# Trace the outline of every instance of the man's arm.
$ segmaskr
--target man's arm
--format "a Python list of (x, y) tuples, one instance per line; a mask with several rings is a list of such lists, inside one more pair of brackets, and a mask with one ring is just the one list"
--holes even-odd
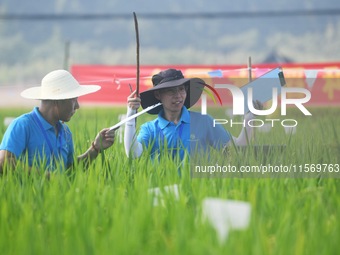
[(2, 174), (5, 170), (10, 169), (14, 169), (16, 164), (16, 156), (12, 153), (6, 150), (0, 150), (0, 174)]
[[(249, 142), (253, 139), (254, 135), (254, 128), (249, 125), (249, 121), (253, 119), (256, 116), (250, 112), (248, 112), (244, 117), (245, 127), (243, 127), (240, 134), (237, 138), (233, 137), (233, 140), (236, 146), (245, 146), (249, 145)], [(263, 104), (259, 101), (254, 101), (253, 104), (254, 104), (254, 108), (258, 110), (262, 110), (263, 108)]]
[[(136, 126), (135, 119), (129, 121), (125, 123), (124, 141), (124, 145), (126, 154), (129, 158), (130, 154), (133, 158), (137, 158), (140, 157), (143, 151), (143, 149), (142, 144), (137, 141), (135, 136), (136, 134)], [(135, 91), (128, 97), (127, 102), (128, 102), (127, 117), (128, 117), (136, 113), (138, 108), (140, 107), (140, 103), (141, 101), (139, 97), (136, 97), (136, 91)]]
[(109, 128), (105, 128), (98, 133), (95, 139), (92, 143), (90, 148), (84, 153), (82, 155), (78, 156), (78, 162), (81, 161), (90, 162), (96, 158), (99, 154), (99, 153), (108, 148), (114, 143), (115, 133), (114, 129), (110, 131)]

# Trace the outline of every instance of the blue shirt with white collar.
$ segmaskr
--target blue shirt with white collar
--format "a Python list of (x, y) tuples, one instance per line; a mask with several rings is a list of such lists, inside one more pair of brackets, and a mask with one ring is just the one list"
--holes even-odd
[(0, 145), (0, 150), (6, 150), (12, 153), (20, 160), (25, 160), (26, 156), (27, 156), (29, 166), (44, 166), (46, 170), (54, 170), (57, 164), (64, 169), (70, 166), (73, 162), (73, 158), (74, 150), (72, 136), (71, 132), (67, 125), (59, 121), (57, 125), (58, 131), (58, 136), (56, 136), (54, 127), (43, 118), (38, 110), (38, 107), (35, 107), (32, 112), (24, 114), (14, 120), (7, 129)]
[(204, 151), (211, 147), (218, 149), (220, 149), (230, 141), (230, 134), (220, 125), (213, 126), (213, 120), (211, 116), (207, 115), (203, 115), (197, 112), (188, 111), (186, 107), (183, 106), (180, 121), (175, 125), (174, 123), (164, 119), (164, 110), (160, 111), (157, 118), (154, 120), (146, 123), (141, 126), (137, 140), (148, 148), (153, 156), (159, 154), (160, 150), (168, 150), (168, 152), (174, 154), (179, 153), (180, 158), (183, 159), (185, 151), (189, 153), (194, 151)]

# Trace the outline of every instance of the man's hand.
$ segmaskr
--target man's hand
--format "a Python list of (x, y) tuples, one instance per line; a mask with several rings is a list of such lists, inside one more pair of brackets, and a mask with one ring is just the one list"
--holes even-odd
[[(262, 103), (259, 101), (258, 100), (254, 100), (253, 103), (254, 108), (257, 110), (263, 110), (263, 108), (264, 108)], [(245, 114), (244, 119), (247, 121), (251, 119), (255, 116), (256, 116), (256, 115), (249, 111), (249, 112)]]
[(110, 132), (109, 128), (105, 128), (98, 133), (93, 143), (93, 144), (99, 151), (104, 150), (108, 148), (113, 145), (115, 137), (115, 130), (111, 130)]
[(253, 100), (253, 105), (255, 109), (259, 110), (263, 110), (263, 108), (264, 108), (262, 103), (260, 101), (256, 100), (254, 102)]
[(128, 107), (131, 109), (136, 110), (140, 107), (141, 103), (141, 98), (136, 96), (136, 91), (134, 91), (133, 93), (132, 91), (132, 95), (131, 93), (127, 99), (128, 105)]

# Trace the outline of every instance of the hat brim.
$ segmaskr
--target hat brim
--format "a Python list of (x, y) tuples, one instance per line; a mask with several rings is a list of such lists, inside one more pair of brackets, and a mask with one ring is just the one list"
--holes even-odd
[[(196, 78), (182, 78), (184, 79), (175, 80), (163, 83), (141, 93), (140, 92), (141, 101), (141, 105), (143, 109), (155, 104), (161, 102), (155, 97), (154, 92), (161, 89), (175, 87), (183, 85), (188, 85), (187, 96), (185, 100), (184, 105), (188, 109), (195, 105), (201, 96), (205, 83), (202, 79)], [(162, 104), (161, 105), (147, 112), (150, 114), (158, 114), (163, 108)]]
[(75, 98), (86, 95), (92, 93), (93, 93), (101, 89), (102, 88), (98, 85), (79, 85), (77, 88), (66, 92), (60, 93), (57, 92), (52, 94), (44, 94), (44, 93), (41, 86), (29, 88), (21, 92), (21, 95), (23, 98), (41, 100), (61, 100)]

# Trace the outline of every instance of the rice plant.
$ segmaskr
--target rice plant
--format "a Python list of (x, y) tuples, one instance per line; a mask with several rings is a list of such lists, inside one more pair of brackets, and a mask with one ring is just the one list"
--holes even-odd
[[(126, 157), (123, 145), (117, 135), (117, 142), (87, 168), (77, 163), (73, 170), (52, 173), (49, 178), (40, 173), (26, 173), (24, 164), (18, 163), (15, 170), (0, 177), (0, 254), (186, 254), (337, 254), (340, 247), (340, 226), (339, 222), (340, 202), (340, 173), (331, 176), (311, 175), (266, 175), (220, 176), (197, 178), (192, 176), (192, 167), (188, 159), (183, 162), (174, 161), (165, 156), (156, 161), (151, 160), (147, 152), (138, 159), (131, 159)], [(312, 118), (302, 118), (296, 111), (290, 114), (300, 120), (296, 134), (286, 134), (282, 127), (277, 127), (266, 133), (257, 132), (256, 145), (284, 145), (284, 149), (275, 151), (253, 150), (238, 151), (231, 147), (223, 162), (234, 166), (268, 164), (276, 165), (339, 164), (340, 142), (338, 108), (314, 108)], [(250, 225), (244, 230), (230, 231), (227, 239), (221, 242), (216, 231), (202, 216), (202, 200), (208, 197), (246, 201), (252, 205)], [(76, 154), (82, 153), (89, 147), (94, 136), (101, 128), (110, 126), (118, 122), (118, 115), (125, 112), (125, 108), (84, 108), (74, 116), (69, 125), (73, 133)], [(0, 109), (0, 139), (5, 131), (3, 121), (5, 116), (17, 116), (26, 109)], [(178, 194), (163, 192), (161, 198), (150, 192), (154, 187), (164, 191), (165, 187), (174, 185), (179, 188)], [(153, 117), (146, 115), (137, 120), (138, 125)], [(221, 152), (212, 152), (210, 156), (219, 161)], [(230, 131), (237, 134), (237, 128)], [(180, 167), (181, 175), (177, 174)]]

